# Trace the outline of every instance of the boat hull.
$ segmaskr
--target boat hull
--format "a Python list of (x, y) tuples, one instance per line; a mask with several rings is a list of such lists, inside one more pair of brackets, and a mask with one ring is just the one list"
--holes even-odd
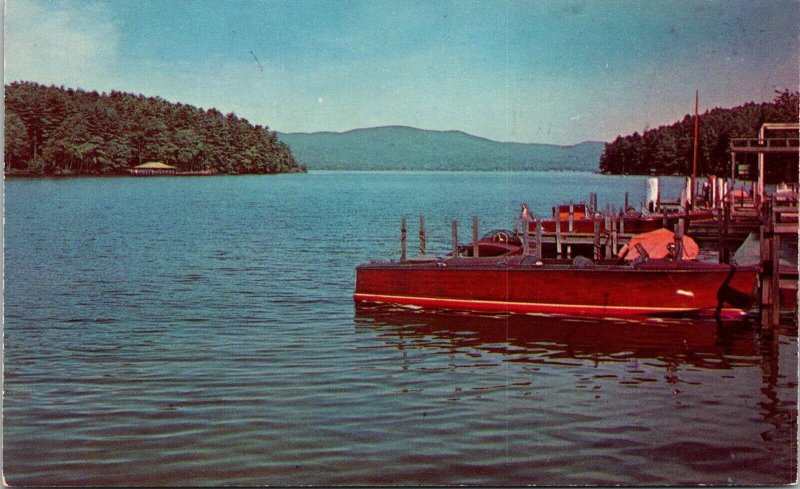
[(632, 316), (705, 316), (736, 317), (745, 314), (752, 303), (756, 274), (755, 267), (737, 269), (726, 265), (655, 261), (635, 267), (627, 265), (602, 265), (576, 266), (564, 264), (528, 265), (523, 257), (501, 260), (465, 259), (461, 258), (432, 263), (373, 263), (358, 267), (354, 300), (358, 302), (385, 303), (429, 308), (495, 312), (560, 314), (574, 316), (621, 317)]

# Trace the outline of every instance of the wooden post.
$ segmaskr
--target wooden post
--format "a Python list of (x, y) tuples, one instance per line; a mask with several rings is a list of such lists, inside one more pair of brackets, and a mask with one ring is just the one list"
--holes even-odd
[(472, 216), (472, 225), (473, 247), (473, 257), (478, 258), (479, 256), (479, 243), (478, 245), (479, 237), (479, 227), (478, 216)]
[(561, 228), (560, 212), (556, 211), (556, 223), (555, 221), (556, 227), (556, 248), (557, 258), (561, 258), (562, 256)]
[(401, 254), (400, 261), (402, 262), (406, 261), (406, 256), (407, 234), (406, 217), (403, 217), (401, 221)]
[(624, 206), (623, 213), (627, 212), (629, 205), (629, 193), (627, 192), (625, 192), (624, 202)]
[(675, 239), (675, 260), (681, 260), (684, 252), (683, 247), (684, 225), (684, 218), (679, 218), (678, 222), (676, 226)]
[(770, 245), (771, 270), (770, 281), (771, 302), (770, 303), (770, 314), (772, 325), (774, 326), (779, 324), (780, 316), (779, 306), (780, 290), (780, 235), (775, 232), (775, 224), (777, 220), (776, 206), (777, 202), (774, 194), (769, 201), (769, 207), (768, 230), (771, 236)]
[(731, 213), (731, 202), (726, 201), (722, 203), (722, 208), (725, 212), (725, 220), (724, 218), (725, 227), (724, 231), (726, 236), (730, 235)]
[[(571, 200), (569, 205), (568, 222), (568, 232), (571, 234), (574, 230), (574, 205)], [(566, 248), (566, 255), (568, 259), (572, 259), (572, 250), (571, 245), (568, 244)], [(569, 242), (572, 237), (570, 236)]]
[(625, 234), (625, 216), (623, 212), (620, 216), (619, 233), (621, 234)]
[[(759, 302), (761, 325), (762, 328), (771, 328), (771, 322), (769, 316), (770, 308), (766, 307), (771, 304), (771, 295), (770, 293), (771, 281), (768, 276), (772, 272), (772, 267), (769, 262), (770, 246), (769, 239), (767, 235), (766, 224), (763, 222), (759, 229), (759, 233), (760, 237), (759, 242), (759, 280), (760, 292)], [(765, 209), (761, 209), (763, 219)]]
[(424, 217), (423, 215), (420, 215), (419, 220), (419, 245), (420, 255), (425, 258), (426, 252), (426, 233)]
[(600, 231), (600, 220), (595, 216), (593, 216), (594, 236), (594, 260), (598, 262), (601, 258)]
[(709, 191), (707, 207), (717, 208), (717, 177), (712, 174), (709, 178)]
[(536, 224), (536, 254), (537, 260), (542, 260), (543, 256), (542, 249), (542, 223), (540, 219), (537, 219)]
[(573, 202), (570, 202), (569, 207), (568, 226), (568, 230), (571, 234), (574, 230), (574, 206)]
[(716, 211), (717, 222), (718, 240), (719, 262), (720, 264), (724, 263), (725, 255), (723, 251), (723, 233), (722, 212), (723, 212), (721, 207), (716, 207), (715, 211)]
[(772, 293), (771, 313), (772, 325), (777, 326), (780, 320), (780, 243), (781, 239), (780, 235), (773, 232), (771, 243), (772, 271), (770, 288)]
[[(611, 240), (607, 238), (605, 246), (605, 259), (609, 260), (612, 258), (611, 247)], [(610, 232), (611, 228), (610, 215), (606, 214), (604, 217), (605, 230)]]
[(524, 229), (522, 233), (523, 256), (529, 255), (530, 251), (530, 240), (529, 227), (529, 223), (528, 219), (522, 219)]
[[(690, 195), (687, 196), (692, 209), (696, 205), (695, 190), (695, 184), (697, 172), (699, 137), (698, 133), (699, 129), (699, 115), (698, 111), (699, 101), (699, 91), (696, 91), (694, 127), (693, 156), (693, 169), (691, 178)], [(689, 208), (687, 206), (687, 213)]]
[(683, 231), (685, 235), (689, 232), (691, 220), (690, 216), (690, 212), (687, 208), (684, 215), (685, 217), (684, 223), (684, 227)]
[(617, 220), (616, 214), (611, 216), (612, 224), (612, 229), (611, 233), (612, 241), (612, 255), (616, 255), (618, 248)]
[(452, 222), (452, 255), (454, 258), (459, 256), (458, 230), (458, 225), (457, 220), (453, 219)]

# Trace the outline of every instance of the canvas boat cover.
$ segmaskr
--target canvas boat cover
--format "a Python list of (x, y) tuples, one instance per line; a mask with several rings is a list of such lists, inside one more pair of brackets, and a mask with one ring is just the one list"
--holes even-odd
[[(643, 233), (633, 237), (627, 245), (620, 249), (618, 256), (628, 261), (636, 260), (640, 255), (636, 248), (636, 244), (641, 244), (651, 259), (660, 259), (668, 257), (671, 253), (670, 249), (675, 242), (675, 236), (673, 232), (665, 228), (661, 228), (650, 232)], [(687, 260), (692, 260), (697, 258), (699, 252), (699, 248), (696, 242), (691, 238), (684, 235), (683, 240), (683, 252), (680, 259)]]

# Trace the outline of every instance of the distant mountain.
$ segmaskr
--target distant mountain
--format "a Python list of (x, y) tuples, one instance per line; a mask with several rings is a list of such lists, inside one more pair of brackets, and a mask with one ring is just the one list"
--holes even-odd
[(596, 142), (585, 142), (569, 146), (541, 144), (504, 143), (470, 135), (460, 131), (441, 131), (425, 130), (402, 126), (387, 126), (363, 129), (357, 129), (345, 132), (277, 133), (279, 139), (289, 146), (295, 158), (310, 169), (345, 170), (556, 170), (596, 171), (606, 143)]

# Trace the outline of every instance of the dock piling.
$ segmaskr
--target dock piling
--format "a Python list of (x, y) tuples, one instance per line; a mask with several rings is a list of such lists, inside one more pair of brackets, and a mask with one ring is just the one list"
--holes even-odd
[(772, 292), (771, 309), (770, 314), (773, 326), (777, 326), (780, 321), (780, 247), (781, 237), (779, 233), (774, 233), (770, 241), (770, 253), (772, 260), (772, 267), (771, 284), (770, 288)]
[[(724, 239), (723, 228), (722, 215), (723, 211), (721, 207), (717, 206), (715, 209), (717, 224), (718, 240), (717, 247), (719, 254), (719, 264), (725, 263), (724, 258), (723, 247)], [(718, 204), (718, 202), (715, 203)]]
[(478, 226), (479, 226), (478, 216), (472, 216), (472, 225), (473, 247), (473, 257), (478, 258), (479, 256), (479, 246), (478, 242), (479, 238), (479, 230)]
[(678, 260), (682, 259), (683, 253), (683, 247), (684, 227), (685, 225), (684, 218), (679, 218), (677, 225), (676, 223), (675, 238), (675, 259)]
[(457, 220), (453, 219), (452, 222), (452, 240), (453, 244), (452, 253), (453, 257), (459, 257), (458, 229), (458, 225)]
[(572, 201), (571, 200), (569, 205), (568, 226), (568, 232), (572, 233), (574, 230), (574, 205)]
[(543, 230), (542, 227), (542, 223), (540, 219), (537, 219), (536, 224), (536, 254), (537, 260), (541, 260), (543, 255), (542, 250), (542, 234)]
[(419, 220), (419, 245), (420, 255), (425, 258), (426, 252), (426, 233), (424, 217), (423, 215), (420, 215)]
[(557, 258), (562, 258), (562, 248), (561, 225), (560, 212), (557, 208), (555, 212), (556, 223), (555, 221), (556, 227), (556, 248)]
[(522, 220), (523, 225), (523, 229), (521, 237), (522, 241), (523, 250), (522, 251), (524, 257), (530, 254), (530, 241), (529, 226), (529, 222), (527, 218)]
[(616, 256), (618, 249), (618, 243), (617, 220), (617, 216), (614, 214), (612, 214), (611, 219), (611, 228), (612, 250), (612, 254)]
[(401, 252), (400, 261), (402, 262), (406, 261), (407, 232), (407, 221), (406, 217), (402, 217), (401, 224)]
[(600, 220), (595, 216), (593, 216), (593, 222), (594, 230), (593, 228), (594, 236), (594, 257), (593, 257), (595, 261), (599, 261), (601, 258), (600, 230)]

